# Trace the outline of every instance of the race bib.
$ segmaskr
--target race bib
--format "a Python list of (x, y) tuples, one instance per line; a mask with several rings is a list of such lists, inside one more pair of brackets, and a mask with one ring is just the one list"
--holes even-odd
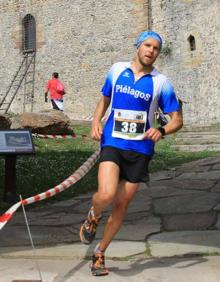
[(112, 136), (128, 140), (142, 140), (146, 127), (147, 113), (144, 111), (139, 111), (123, 110), (115, 109), (114, 112), (114, 122)]

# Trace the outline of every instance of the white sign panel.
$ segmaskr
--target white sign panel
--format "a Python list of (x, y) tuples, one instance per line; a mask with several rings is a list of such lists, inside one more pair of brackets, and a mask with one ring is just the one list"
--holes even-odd
[(32, 153), (34, 152), (34, 148), (32, 138), (31, 132), (28, 130), (0, 130), (0, 154), (14, 153), (15, 154), (25, 154)]

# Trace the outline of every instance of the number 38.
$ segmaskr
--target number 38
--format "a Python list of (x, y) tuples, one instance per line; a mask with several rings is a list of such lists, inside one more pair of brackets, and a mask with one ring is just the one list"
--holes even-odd
[(122, 130), (121, 128), (122, 132), (128, 133), (126, 132), (132, 133), (136, 133), (137, 129), (137, 124), (132, 122), (131, 123), (127, 122), (122, 122)]

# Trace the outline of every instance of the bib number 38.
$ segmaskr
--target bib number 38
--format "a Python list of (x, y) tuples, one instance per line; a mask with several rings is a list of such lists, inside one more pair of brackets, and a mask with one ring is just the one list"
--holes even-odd
[(118, 108), (114, 113), (114, 120), (112, 136), (124, 139), (131, 140), (142, 140), (143, 138), (146, 126), (147, 114), (145, 111), (119, 110)]
[(125, 121), (121, 123), (122, 128), (121, 129), (122, 132), (127, 133), (136, 133), (137, 131), (137, 124), (133, 122), (127, 122)]

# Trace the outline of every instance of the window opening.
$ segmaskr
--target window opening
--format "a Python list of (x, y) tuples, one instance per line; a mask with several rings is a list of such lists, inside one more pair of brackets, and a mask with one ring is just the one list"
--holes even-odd
[(195, 37), (192, 35), (191, 34), (188, 38), (188, 40), (190, 47), (190, 51), (192, 51), (196, 50), (196, 46)]
[(22, 25), (23, 27), (23, 52), (26, 53), (34, 52), (36, 49), (36, 23), (34, 17), (30, 14), (28, 14), (24, 17)]

